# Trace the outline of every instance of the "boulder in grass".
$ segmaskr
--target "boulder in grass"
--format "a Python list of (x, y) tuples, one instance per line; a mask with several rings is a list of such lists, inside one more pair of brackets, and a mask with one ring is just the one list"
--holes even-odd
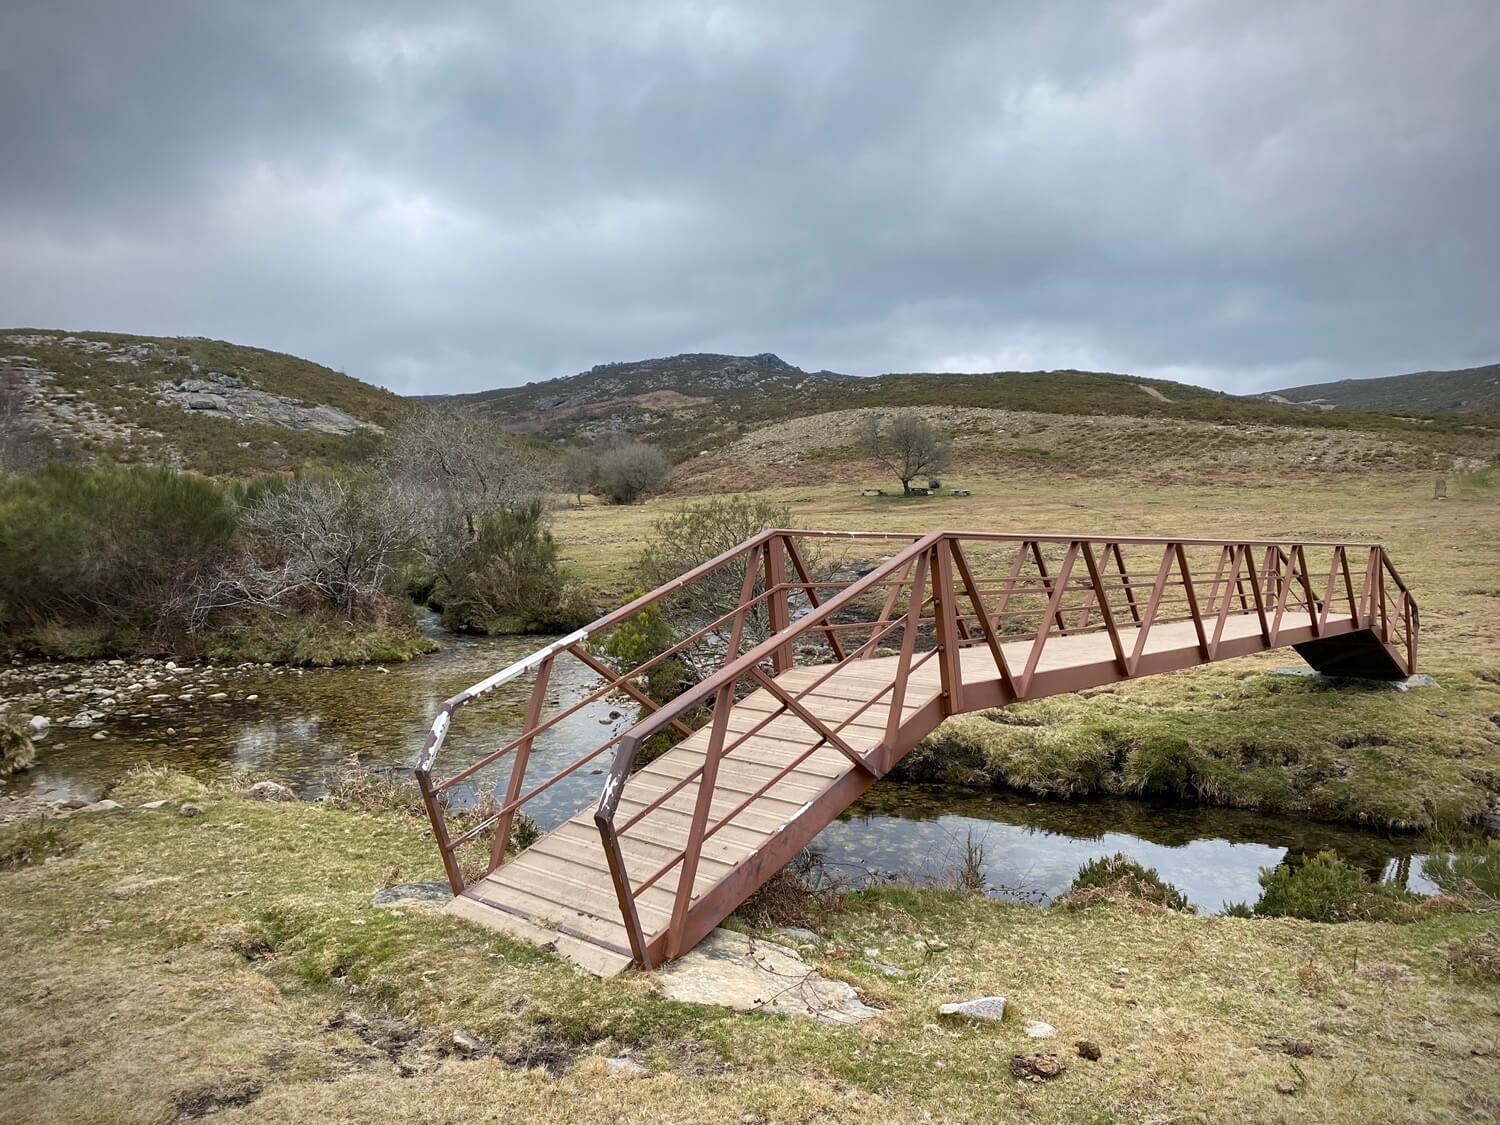
[(994, 1022), (1003, 1021), (1006, 1005), (1006, 997), (999, 995), (981, 997), (967, 1001), (942, 1004), (939, 1009), (940, 1015)]

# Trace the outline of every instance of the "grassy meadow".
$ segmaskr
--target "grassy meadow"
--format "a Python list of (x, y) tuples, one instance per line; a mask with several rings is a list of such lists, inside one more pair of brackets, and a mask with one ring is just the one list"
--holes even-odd
[[(1193, 916), (1117, 895), (1039, 909), (950, 891), (884, 887), (845, 896), (807, 919), (829, 942), (809, 958), (824, 974), (853, 982), (883, 1014), (853, 1029), (665, 1001), (639, 973), (602, 984), (548, 953), (451, 919), (370, 909), (369, 897), (384, 884), (439, 877), (436, 855), (419, 821), (401, 813), (260, 802), (159, 771), (135, 777), (112, 794), (123, 810), (0, 828), (0, 898), (9, 967), (0, 979), (0, 1121), (308, 1120), (939, 1121), (1464, 1121), (1500, 1119), (1500, 939), (1493, 902), (1430, 901), (1406, 924)], [(1426, 830), (1476, 816), (1500, 784), (1500, 488), (1490, 475), (1450, 478), (1448, 501), (1433, 502), (1430, 473), (1306, 474), (1267, 471), (1217, 483), (1120, 481), (1107, 475), (953, 475), (971, 498), (861, 498), (857, 478), (762, 490), (808, 528), (938, 528), (1381, 539), (1422, 605), (1422, 664), (1439, 685), (1406, 693), (1324, 692), (1264, 672), (1299, 661), (1289, 650), (1022, 708), (1024, 723), (955, 719), (913, 759), (922, 770), (1061, 797), (1095, 791), (1157, 793), (1146, 755), (1165, 738), (1185, 748), (1184, 798)], [(637, 507), (559, 506), (553, 530), (576, 578), (615, 595), (631, 590), (631, 564), (655, 517), (683, 502), (681, 493)], [(999, 1026), (940, 1021), (938, 1004), (1000, 991), (1013, 1007)], [(1011, 1058), (1053, 1050), (1067, 1068), (1048, 1082), (1012, 1078)], [(603, 1061), (624, 1053), (646, 1064), (650, 1077), (620, 1078)], [(1039, 1043), (1022, 1032), (1033, 1018), (1057, 1026), (1060, 1038)], [(1099, 1046), (1098, 1062), (1078, 1056), (1079, 1039)], [(877, 970), (877, 960), (908, 971), (898, 979)], [(481, 1045), (460, 1050), (457, 1030)]]

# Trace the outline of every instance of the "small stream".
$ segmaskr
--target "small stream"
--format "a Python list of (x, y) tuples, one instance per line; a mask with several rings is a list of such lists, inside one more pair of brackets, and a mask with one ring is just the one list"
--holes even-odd
[[(166, 766), (208, 779), (240, 768), (316, 797), (342, 762), (354, 756), (372, 766), (409, 768), (441, 701), (544, 644), (546, 638), (476, 638), (439, 634), (431, 624), (442, 650), (402, 666), (299, 670), (267, 667), (166, 669), (163, 663), (114, 667), (37, 663), (3, 667), (0, 693), (17, 711), (46, 713), (54, 723), (31, 770), (0, 781), (0, 797), (27, 800), (93, 799), (137, 765)], [(1256, 901), (1259, 869), (1329, 847), (1374, 877), (1394, 879), (1423, 894), (1436, 890), (1423, 876), (1419, 839), (1237, 811), (1166, 806), (1130, 800), (1047, 802), (1012, 794), (882, 782), (820, 835), (813, 845), (833, 871), (855, 885), (887, 879), (940, 884), (951, 878), (970, 840), (983, 850), (987, 894), (1043, 904), (1065, 890), (1082, 863), (1123, 850), (1179, 887), (1202, 912), (1217, 912), (1225, 903)], [(446, 776), (518, 733), (530, 685), (516, 682), (463, 709), (454, 723), (437, 771)], [(635, 706), (625, 702), (587, 706), (537, 739), (527, 782), (541, 781), (634, 720)], [(597, 799), (608, 753), (544, 793), (526, 809), (545, 829)], [(65, 724), (102, 691), (78, 679), (107, 672), (102, 682), (163, 680), (155, 687), (115, 692), (116, 706), (91, 728), (71, 729)], [(548, 709), (580, 700), (597, 686), (597, 679), (574, 660), (555, 665)]]

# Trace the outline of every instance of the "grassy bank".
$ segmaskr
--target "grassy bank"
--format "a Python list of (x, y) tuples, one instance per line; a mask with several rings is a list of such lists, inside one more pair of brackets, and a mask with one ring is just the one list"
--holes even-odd
[[(455, 1120), (485, 1106), (509, 1119), (572, 1120), (595, 1113), (630, 1120), (964, 1120), (1025, 1115), (1039, 1120), (1472, 1118), (1500, 1112), (1499, 983), (1470, 975), (1458, 950), (1474, 947), (1494, 925), (1492, 916), (1434, 911), (1415, 924), (1322, 925), (1288, 920), (1204, 919), (1120, 900), (1078, 909), (1035, 910), (953, 893), (889, 888), (854, 895), (822, 927), (832, 943), (814, 959), (825, 972), (854, 982), (883, 1013), (855, 1030), (664, 1001), (638, 974), (600, 984), (546, 953), (449, 919), (369, 909), (369, 896), (387, 881), (436, 876), (431, 845), (401, 818), (247, 801), (173, 777), (118, 790), (127, 804), (170, 795), (167, 808), (77, 815), (39, 835), (34, 825), (0, 831), (0, 855), (30, 832), (31, 863), (0, 871), (10, 965), (0, 984), (0, 1118), (7, 1120), (153, 1121), (220, 1111), (265, 1120)], [(1012, 1079), (1010, 1057), (1038, 1049), (1020, 1030), (1032, 1018), (1053, 1023), (1068, 1070), (1045, 1085)], [(1010, 996), (1013, 1017), (997, 1027), (939, 1022), (937, 1004), (993, 991)], [(654, 1076), (633, 1081), (609, 1076), (602, 1059), (625, 1051), (644, 1062)], [(453, 1048), (456, 1029), (493, 1044), (495, 1055), (469, 1059)], [(1075, 1039), (1097, 1043), (1102, 1061), (1075, 1057)], [(868, 964), (877, 957), (911, 972), (889, 979)], [(204, 810), (194, 818), (173, 811), (186, 798)]]
[(1450, 665), (1433, 667), (1438, 685), (1404, 692), (1356, 684), (1328, 685), (1274, 671), (1300, 662), (1289, 652), (950, 719), (900, 764), (894, 776), (908, 780), (937, 780), (984, 787), (1001, 786), (1056, 799), (1105, 794), (1151, 796), (1404, 830), (1439, 830), (1483, 818), (1500, 787), (1500, 738), (1490, 716), (1500, 713), (1500, 676), (1488, 677)]

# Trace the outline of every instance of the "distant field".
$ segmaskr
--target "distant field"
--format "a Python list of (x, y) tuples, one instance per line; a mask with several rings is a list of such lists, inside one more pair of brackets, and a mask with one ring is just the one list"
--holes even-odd
[[(1164, 417), (1026, 412), (958, 406), (926, 406), (911, 409), (952, 439), (954, 468), (944, 475), (949, 486), (972, 476), (1106, 473), (1161, 483), (1218, 480), (1241, 483), (1271, 474), (1315, 478), (1348, 473), (1442, 471), (1453, 467), (1453, 434), (1415, 430), (1400, 432), (1316, 428), (1260, 422), (1216, 422)], [(866, 408), (795, 417), (756, 429), (726, 447), (686, 460), (676, 473), (676, 491), (688, 493), (855, 480), (874, 487), (900, 487), (865, 463), (859, 440), (862, 422), (885, 411)]]
[[(951, 479), (974, 492), (971, 497), (867, 498), (860, 495), (861, 476), (843, 481), (757, 490), (756, 494), (789, 505), (797, 527), (924, 531), (940, 527), (961, 529), (1089, 531), (1116, 534), (1297, 537), (1384, 542), (1422, 605), (1424, 655), (1430, 658), (1488, 662), (1500, 676), (1500, 585), (1493, 560), (1500, 556), (1500, 477), (1493, 471), (1449, 477), (1449, 500), (1432, 501), (1433, 477), (1427, 473), (1349, 474), (1319, 477), (1248, 471), (1240, 484), (1139, 483), (1122, 476), (965, 475)], [(555, 529), (567, 565), (590, 584), (619, 593), (630, 589), (629, 567), (654, 517), (691, 497), (665, 497), (632, 508), (590, 502), (580, 509), (562, 503), (555, 514)]]

